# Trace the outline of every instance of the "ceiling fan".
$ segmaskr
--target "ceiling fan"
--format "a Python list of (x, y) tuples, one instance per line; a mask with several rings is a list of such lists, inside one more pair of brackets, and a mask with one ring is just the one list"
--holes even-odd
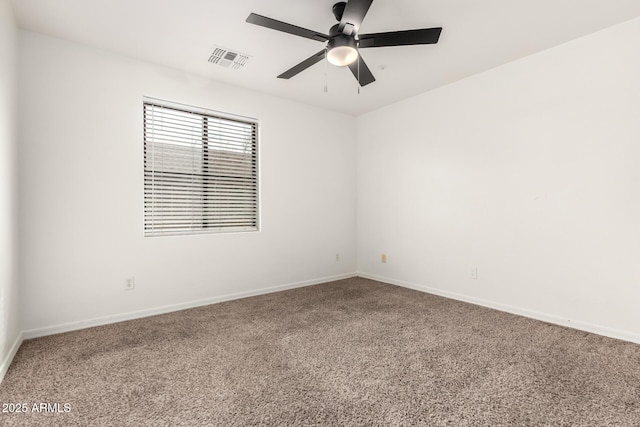
[(360, 85), (364, 86), (374, 82), (375, 78), (359, 53), (359, 49), (379, 47), (428, 44), (434, 44), (438, 42), (442, 27), (367, 34), (357, 34), (360, 26), (370, 7), (373, 0), (350, 0), (346, 2), (341, 2), (334, 4), (332, 10), (335, 17), (339, 23), (331, 27), (328, 35), (252, 13), (248, 17), (246, 22), (322, 42), (326, 42), (325, 48), (278, 76), (278, 78), (288, 79), (305, 70), (325, 58), (332, 64), (338, 66), (348, 66)]

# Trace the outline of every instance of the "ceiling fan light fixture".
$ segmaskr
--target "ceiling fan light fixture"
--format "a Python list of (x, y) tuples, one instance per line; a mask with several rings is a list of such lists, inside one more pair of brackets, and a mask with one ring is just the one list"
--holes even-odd
[(434, 44), (438, 42), (442, 31), (442, 27), (416, 29), (364, 34), (359, 33), (362, 22), (374, 0), (350, 0), (339, 2), (333, 5), (332, 11), (338, 23), (331, 26), (327, 35), (295, 25), (252, 13), (247, 17), (246, 22), (263, 27), (324, 43), (324, 48), (276, 77), (288, 80), (314, 65), (324, 60), (334, 65), (342, 67), (347, 66), (358, 82), (360, 88), (376, 81), (375, 77), (359, 53), (359, 48), (370, 48)]
[(327, 60), (332, 64), (336, 66), (346, 66), (351, 64), (358, 59), (358, 52), (356, 48), (356, 40), (352, 37), (340, 35), (329, 40), (327, 47)]

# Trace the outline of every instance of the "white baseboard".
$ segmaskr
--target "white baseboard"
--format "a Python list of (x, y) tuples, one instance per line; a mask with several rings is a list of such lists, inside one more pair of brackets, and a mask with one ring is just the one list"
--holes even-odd
[(629, 331), (605, 327), (587, 322), (583, 322), (578, 320), (567, 319), (560, 316), (544, 313), (523, 308), (499, 303), (483, 299), (438, 289), (385, 277), (359, 272), (358, 276), (427, 293), (478, 305), (550, 323), (583, 331), (631, 342), (640, 344), (640, 334)]
[(164, 306), (97, 318), (78, 321), (27, 330), (23, 332), (24, 339), (29, 339), (61, 333), (109, 324), (167, 313), (233, 300), (277, 292), (297, 288), (310, 286), (333, 281), (340, 280), (358, 276), (355, 273), (344, 274), (265, 288), (250, 291), (231, 294)]
[(10, 350), (0, 364), (0, 383), (2, 382), (15, 356), (23, 341), (23, 333), (20, 333), (16, 338)]

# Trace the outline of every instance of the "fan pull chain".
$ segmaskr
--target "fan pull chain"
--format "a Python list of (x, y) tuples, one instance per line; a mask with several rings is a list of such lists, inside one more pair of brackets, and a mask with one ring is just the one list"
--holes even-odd
[(358, 79), (357, 77), (358, 83), (357, 81), (358, 85), (357, 92), (359, 96), (360, 94), (360, 90), (361, 86), (360, 81), (360, 63), (359, 44), (359, 40), (357, 43), (357, 60), (357, 69)]
[(324, 92), (327, 93), (328, 93), (327, 73), (328, 67), (327, 52), (327, 48), (325, 48), (325, 61), (324, 59), (325, 67), (325, 71), (324, 75), (325, 79), (324, 86)]

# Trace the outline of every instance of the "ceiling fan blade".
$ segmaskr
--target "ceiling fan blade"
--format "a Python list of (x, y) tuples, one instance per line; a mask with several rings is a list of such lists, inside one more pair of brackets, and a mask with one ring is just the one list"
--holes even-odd
[(430, 44), (434, 44), (438, 42), (442, 30), (441, 26), (436, 28), (420, 29), (370, 34), (359, 35), (359, 48), (367, 48), (393, 46), (411, 45)]
[(325, 50), (323, 49), (285, 72), (277, 77), (283, 79), (288, 79), (296, 75), (310, 67), (325, 58)]
[(276, 20), (253, 13), (251, 13), (246, 20), (246, 22), (272, 29), (290, 34), (323, 42), (328, 40), (329, 36), (321, 33)]
[(358, 60), (349, 65), (349, 67), (354, 76), (359, 82), (360, 86), (365, 86), (375, 81), (376, 80), (372, 73), (360, 55), (358, 55)]
[(340, 32), (344, 32), (346, 26), (350, 23), (353, 27), (353, 31), (348, 31), (348, 35), (358, 31), (373, 1), (374, 0), (349, 0), (346, 5), (343, 13), (341, 21), (338, 28)]

